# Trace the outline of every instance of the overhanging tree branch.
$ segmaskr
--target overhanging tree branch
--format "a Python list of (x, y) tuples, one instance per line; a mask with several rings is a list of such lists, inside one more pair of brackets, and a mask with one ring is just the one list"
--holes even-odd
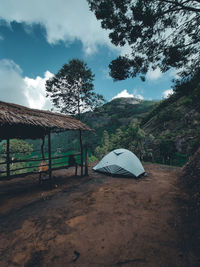
[[(115, 60), (109, 65), (111, 70), (111, 76), (116, 80), (125, 79), (129, 77), (134, 77), (138, 74), (145, 74), (151, 66), (160, 67), (162, 71), (166, 71), (171, 67), (187, 69), (191, 66), (198, 66), (199, 59), (200, 43), (199, 33), (200, 31), (200, 1), (179, 0), (137, 0), (133, 1), (129, 0), (122, 1), (108, 0), (110, 1), (101, 0), (97, 1), (93, 0), (88, 0), (91, 9), (95, 14), (97, 18), (101, 20), (103, 28), (111, 30), (109, 37), (114, 45), (119, 46), (123, 46), (128, 43), (132, 49), (132, 53), (124, 57), (119, 58)], [(137, 57), (138, 54), (142, 56)]]
[(192, 3), (195, 1), (184, 1), (183, 3), (176, 1), (167, 0), (163, 0), (163, 2), (171, 4), (176, 7), (178, 6), (181, 7), (182, 10), (184, 10), (196, 12), (200, 12), (200, 8), (195, 8), (194, 6), (192, 7), (193, 6), (183, 5), (190, 2)]

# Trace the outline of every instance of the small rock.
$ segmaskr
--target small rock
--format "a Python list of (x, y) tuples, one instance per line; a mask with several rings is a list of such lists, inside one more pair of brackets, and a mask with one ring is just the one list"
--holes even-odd
[(74, 251), (73, 260), (74, 262), (79, 258), (80, 254), (78, 251)]

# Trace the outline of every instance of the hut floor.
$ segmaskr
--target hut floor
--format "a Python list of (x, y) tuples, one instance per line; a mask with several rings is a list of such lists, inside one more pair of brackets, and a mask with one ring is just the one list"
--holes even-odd
[(74, 177), (74, 168), (54, 172), (55, 180), (54, 190), (49, 190), (49, 183), (44, 183), (42, 187), (38, 185), (38, 176), (33, 175), (22, 179), (0, 182), (0, 266), (122, 266), (163, 266), (196, 266), (197, 261), (191, 251), (183, 250), (183, 229), (181, 225), (181, 203), (182, 193), (177, 184), (179, 169), (169, 167), (156, 164), (145, 164), (144, 167), (148, 174), (145, 178), (138, 179), (116, 178), (93, 172), (89, 167), (89, 177)]

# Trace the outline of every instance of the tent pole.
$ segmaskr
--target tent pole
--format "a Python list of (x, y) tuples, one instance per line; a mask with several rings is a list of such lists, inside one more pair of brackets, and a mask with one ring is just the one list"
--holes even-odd
[(51, 134), (49, 130), (48, 135), (48, 150), (49, 164), (49, 177), (51, 184), (52, 187), (52, 166), (51, 151)]
[(11, 177), (10, 176), (10, 141), (11, 140), (7, 139), (7, 156), (6, 160), (7, 164), (7, 178)]

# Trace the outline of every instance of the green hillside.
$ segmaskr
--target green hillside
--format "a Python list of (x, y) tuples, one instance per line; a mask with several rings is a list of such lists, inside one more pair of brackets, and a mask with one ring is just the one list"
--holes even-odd
[(101, 144), (101, 140), (104, 129), (110, 134), (115, 132), (119, 128), (126, 128), (134, 117), (141, 120), (160, 102), (156, 101), (147, 101), (141, 100), (134, 98), (118, 98), (109, 102), (98, 108), (92, 112), (87, 112), (82, 115), (82, 121), (88, 125), (95, 130), (95, 134), (90, 134), (88, 138), (88, 133), (85, 134), (85, 139), (88, 143), (89, 146), (92, 151), (96, 148), (97, 145)]
[(153, 109), (148, 115), (144, 117), (141, 124), (144, 131), (146, 132), (147, 136), (153, 135), (155, 139), (151, 143), (147, 141), (146, 143), (147, 147), (151, 147), (154, 154), (154, 158), (158, 158), (162, 155), (161, 150), (166, 150), (166, 155), (163, 154), (163, 161), (165, 161), (171, 157), (177, 157), (177, 155), (186, 159), (190, 156), (196, 151), (199, 146), (200, 142), (200, 87), (199, 78), (195, 77), (191, 80), (186, 80), (180, 83), (177, 83), (174, 88), (175, 93), (167, 99), (162, 101), (158, 106)]
[(97, 129), (101, 127), (109, 126), (109, 127), (108, 131), (112, 132), (114, 130), (118, 127), (124, 125), (124, 126), (128, 124), (131, 120), (133, 117), (138, 118), (142, 118), (149, 112), (150, 112), (158, 101), (146, 101), (133, 98), (117, 98), (96, 109), (94, 112), (88, 112), (84, 114), (83, 115), (83, 120), (89, 125), (95, 129)]

